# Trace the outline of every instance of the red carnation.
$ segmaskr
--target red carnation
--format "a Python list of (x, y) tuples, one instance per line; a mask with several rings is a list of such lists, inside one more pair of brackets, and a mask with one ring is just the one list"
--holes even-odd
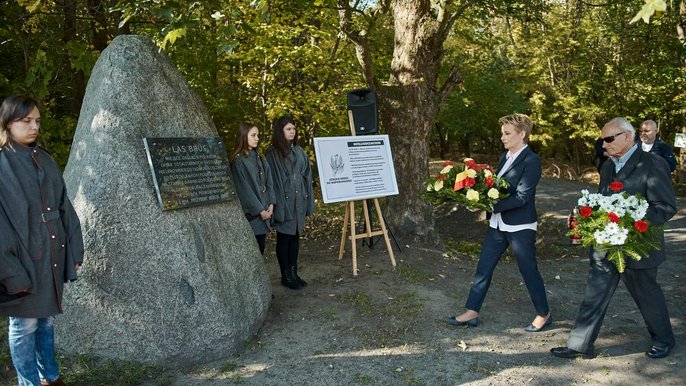
[(437, 179), (440, 180), (444, 180), (445, 178), (445, 176), (444, 175), (439, 173), (437, 176)]
[(619, 181), (612, 181), (609, 186), (610, 190), (614, 192), (618, 192), (622, 190), (623, 188), (623, 183)]
[(485, 178), (485, 182), (489, 188), (493, 187), (494, 185), (494, 179), (490, 177), (486, 177), (488, 178)]
[(444, 162), (442, 166), (445, 168), (445, 167), (449, 166), (454, 165), (454, 162), (450, 161), (445, 161), (447, 162)]
[(470, 159), (466, 161), (465, 164), (467, 167), (472, 168), (476, 165), (476, 162), (474, 160)]
[(608, 217), (611, 222), (615, 223), (619, 223), (620, 221), (620, 217), (614, 213), (610, 212), (612, 213), (608, 213)]
[(468, 177), (465, 180), (465, 186), (468, 187), (473, 187), (475, 185), (476, 181), (474, 178)]
[(647, 229), (649, 227), (648, 223), (642, 220), (639, 220), (634, 223), (634, 228), (640, 233), (644, 233)]
[(583, 206), (585, 207), (580, 208), (579, 213), (581, 216), (587, 218), (591, 216), (592, 212), (593, 212), (591, 207), (587, 206)]

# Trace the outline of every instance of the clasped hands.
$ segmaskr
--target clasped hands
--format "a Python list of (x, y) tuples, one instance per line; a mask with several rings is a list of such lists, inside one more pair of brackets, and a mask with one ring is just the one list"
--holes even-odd
[(264, 211), (260, 212), (260, 216), (262, 220), (267, 220), (272, 217), (273, 213), (273, 204), (270, 204), (268, 208), (269, 209), (263, 210)]

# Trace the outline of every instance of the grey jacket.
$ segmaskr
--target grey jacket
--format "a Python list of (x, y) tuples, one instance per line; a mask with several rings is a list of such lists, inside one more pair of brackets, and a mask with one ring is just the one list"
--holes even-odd
[(310, 162), (304, 150), (299, 145), (294, 145), (291, 151), (286, 157), (282, 157), (275, 149), (271, 148), (266, 152), (266, 157), (271, 167), (276, 201), (274, 209), (274, 228), (281, 233), (293, 235), (304, 230), (304, 218), (313, 213), (315, 209), (312, 184), (312, 176)]
[(260, 214), (264, 210), (268, 209), (269, 205), (275, 203), (272, 176), (269, 164), (255, 151), (251, 151), (248, 156), (239, 155), (235, 156), (231, 163), (231, 173), (238, 197), (245, 215), (249, 222), (255, 235), (261, 235), (270, 232), (271, 228), (271, 219), (266, 221), (261, 219)]
[(77, 279), (75, 264), (82, 264), (84, 249), (79, 219), (69, 200), (60, 169), (47, 152), (38, 147), (30, 147), (14, 144), (14, 149), (0, 149), (0, 232), (0, 291), (6, 294), (29, 293), (26, 296), (0, 304), (0, 315), (30, 318), (40, 318), (62, 313), (62, 297), (63, 283)]

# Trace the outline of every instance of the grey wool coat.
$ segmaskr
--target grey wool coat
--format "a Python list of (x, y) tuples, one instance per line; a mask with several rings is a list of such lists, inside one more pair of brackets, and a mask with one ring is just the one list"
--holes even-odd
[(262, 220), (260, 213), (268, 208), (270, 204), (275, 204), (272, 175), (269, 165), (257, 152), (253, 150), (247, 156), (240, 154), (235, 156), (231, 163), (231, 173), (238, 197), (245, 215), (249, 222), (255, 235), (262, 235), (271, 231), (270, 220)]
[[(12, 149), (0, 149), (0, 292), (4, 301), (0, 304), (0, 315), (27, 318), (41, 318), (62, 313), (62, 294), (64, 282), (78, 279), (74, 264), (82, 264), (84, 251), (80, 222), (69, 200), (60, 169), (50, 155), (44, 150), (36, 146), (29, 147), (14, 143)], [(11, 300), (11, 296), (19, 293), (27, 295)]]
[(271, 148), (266, 152), (266, 157), (271, 167), (274, 183), (275, 196), (276, 200), (274, 210), (274, 227), (276, 231), (284, 234), (293, 235), (304, 230), (304, 223), (305, 217), (313, 213), (315, 209), (312, 182), (312, 174), (309, 160), (303, 149), (295, 144), (285, 158), (275, 148)]

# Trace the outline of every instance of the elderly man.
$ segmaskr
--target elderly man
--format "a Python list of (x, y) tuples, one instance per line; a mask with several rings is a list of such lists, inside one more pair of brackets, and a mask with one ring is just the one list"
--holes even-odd
[(659, 129), (653, 120), (645, 120), (640, 126), (640, 138), (642, 150), (646, 152), (651, 152), (664, 158), (668, 163), (671, 173), (676, 169), (676, 159), (670, 146), (659, 139)]
[[(650, 359), (663, 358), (669, 355), (675, 343), (664, 294), (657, 280), (657, 268), (665, 259), (663, 234), (661, 234), (661, 247), (638, 261), (627, 259), (627, 268), (620, 274), (613, 263), (608, 261), (605, 254), (590, 250), (590, 268), (584, 298), (575, 324), (567, 341), (567, 346), (550, 349), (553, 356), (564, 358), (595, 358), (594, 345), (611, 298), (621, 279), (640, 310), (652, 339), (652, 347), (645, 353)], [(647, 221), (652, 225), (659, 226), (665, 224), (676, 212), (676, 203), (668, 166), (663, 158), (642, 150), (634, 141), (634, 129), (625, 118), (615, 118), (608, 122), (602, 129), (603, 148), (607, 151), (611, 161), (604, 164), (600, 174), (599, 194), (610, 195), (609, 184), (614, 181), (622, 182), (624, 191), (630, 194), (639, 194), (647, 199), (649, 206), (646, 216)]]

